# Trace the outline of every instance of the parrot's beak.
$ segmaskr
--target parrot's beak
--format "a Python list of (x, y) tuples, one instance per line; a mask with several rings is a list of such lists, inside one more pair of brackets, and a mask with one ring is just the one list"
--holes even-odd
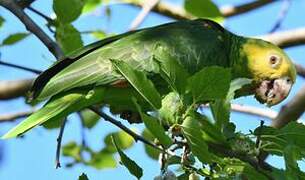
[(288, 95), (290, 91), (293, 84), (293, 83), (289, 77), (282, 77), (284, 78), (280, 78), (272, 80), (264, 80), (256, 90), (256, 92), (255, 96), (258, 101), (262, 103), (266, 103), (268, 107), (269, 106), (272, 106), (277, 104), (284, 100)]

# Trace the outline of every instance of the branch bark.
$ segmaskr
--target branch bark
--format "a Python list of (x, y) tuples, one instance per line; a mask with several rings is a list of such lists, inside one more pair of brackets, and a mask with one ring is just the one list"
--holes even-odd
[(0, 120), (1, 124), (3, 122), (11, 122), (17, 120), (17, 119), (26, 117), (30, 115), (36, 111), (34, 109), (32, 110), (21, 112), (19, 112), (7, 114), (0, 115)]
[(277, 45), (282, 48), (286, 48), (299, 45), (305, 44), (305, 28), (298, 28), (298, 29), (283, 31), (265, 35), (259, 36), (257, 38), (263, 39), (267, 41), (271, 42)]
[(64, 55), (60, 47), (43, 31), (28, 15), (24, 12), (22, 8), (15, 3), (15, 1), (11, 0), (0, 0), (0, 5), (2, 6), (13, 13), (25, 26), (27, 30), (34, 34), (34, 35), (40, 39), (40, 40), (49, 50), (57, 59), (61, 59), (64, 58)]
[(0, 81), (0, 100), (6, 100), (11, 99), (22, 96), (25, 96), (26, 92), (29, 91), (32, 85), (33, 79), (24, 79), (20, 80), (2, 81)]
[[(256, 1), (255, 1), (237, 6), (234, 6), (228, 5), (220, 8), (220, 11), (224, 17), (229, 17), (239, 15), (243, 13), (249, 12), (249, 11), (257, 9), (270, 3), (275, 2), (275, 0), (258, 0)], [(184, 10), (184, 9), (178, 6), (171, 4), (163, 2), (160, 2), (151, 10), (155, 12), (177, 20), (182, 20), (191, 19), (195, 18)], [(130, 5), (142, 7), (145, 2), (146, 1), (138, 1), (122, 0), (129, 3), (130, 3)]]
[(276, 128), (280, 128), (284, 126), (289, 123), (289, 122), (298, 120), (300, 116), (304, 113), (305, 109), (305, 84), (298, 92), (287, 104), (282, 107), (278, 115), (273, 121), (271, 126)]
[(146, 17), (152, 9), (159, 1), (160, 0), (149, 0), (148, 2), (147, 0), (145, 4), (143, 4), (142, 9), (141, 11), (133, 21), (130, 26), (129, 28), (129, 32), (130, 31), (137, 29), (142, 23), (145, 19)]

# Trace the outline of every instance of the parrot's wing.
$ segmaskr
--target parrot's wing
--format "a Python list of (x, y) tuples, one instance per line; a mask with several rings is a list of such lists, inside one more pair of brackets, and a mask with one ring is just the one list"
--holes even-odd
[(23, 121), (0, 138), (4, 139), (16, 137), (22, 134), (35, 126), (40, 125), (47, 121), (53, 121), (62, 119), (66, 117), (73, 112), (78, 111), (85, 108), (92, 104), (97, 104), (103, 99), (105, 90), (103, 87), (96, 88), (89, 90), (89, 89), (77, 91), (67, 92), (59, 94), (53, 97), (39, 110), (28, 117)]
[(30, 91), (31, 96), (30, 99), (37, 97), (37, 96), (45, 85), (46, 85), (51, 78), (68, 66), (86, 55), (106, 45), (124, 37), (139, 31), (131, 31), (126, 33), (110, 37), (94, 43), (88, 45), (69, 54), (67, 58), (61, 60), (56, 63), (37, 77)]

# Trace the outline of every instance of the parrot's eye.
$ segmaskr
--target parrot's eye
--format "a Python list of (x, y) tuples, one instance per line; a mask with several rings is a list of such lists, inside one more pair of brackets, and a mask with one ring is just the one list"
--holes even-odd
[(269, 62), (270, 64), (273, 68), (277, 67), (280, 62), (281, 58), (279, 56), (275, 55), (271, 55), (269, 58)]

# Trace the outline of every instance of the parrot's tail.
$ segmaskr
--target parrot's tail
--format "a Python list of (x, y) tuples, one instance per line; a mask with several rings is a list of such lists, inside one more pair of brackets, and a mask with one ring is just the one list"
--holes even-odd
[(2, 139), (4, 139), (16, 137), (22, 134), (30, 129), (47, 121), (52, 121), (61, 119), (65, 118), (70, 114), (90, 106), (94, 104), (98, 104), (102, 101), (104, 94), (104, 87), (99, 87), (101, 88), (96, 88), (92, 90), (73, 91), (67, 92), (63, 94), (59, 94), (53, 97), (40, 109), (36, 112), (31, 115), (24, 120), (18, 125), (3, 136), (2, 135)]

